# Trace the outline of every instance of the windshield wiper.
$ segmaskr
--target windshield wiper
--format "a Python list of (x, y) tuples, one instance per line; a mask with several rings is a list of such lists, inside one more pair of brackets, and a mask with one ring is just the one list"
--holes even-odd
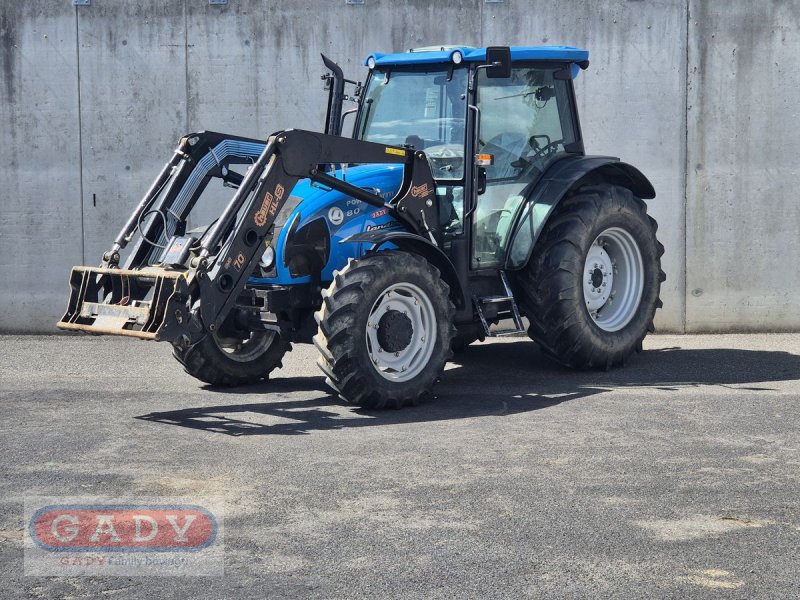
[(506, 96), (494, 98), (496, 99), (494, 100), (507, 99), (523, 96), (526, 96), (531, 95), (536, 93), (536, 89), (531, 91), (525, 92)]

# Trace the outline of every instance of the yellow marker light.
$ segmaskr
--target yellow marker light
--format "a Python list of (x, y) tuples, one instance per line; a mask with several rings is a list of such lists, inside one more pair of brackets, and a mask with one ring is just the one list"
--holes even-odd
[(405, 156), (406, 153), (405, 150), (399, 149), (398, 148), (386, 147), (385, 149), (385, 153), (390, 154), (401, 156)]
[(480, 153), (475, 155), (475, 164), (478, 166), (490, 166), (494, 164), (494, 157), (492, 154), (484, 153)]

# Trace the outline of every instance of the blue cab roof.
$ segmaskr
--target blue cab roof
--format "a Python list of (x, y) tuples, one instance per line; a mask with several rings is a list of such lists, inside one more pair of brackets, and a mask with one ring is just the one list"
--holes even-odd
[[(484, 62), (486, 58), (486, 48), (477, 48), (465, 46), (445, 46), (416, 49), (408, 52), (387, 54), (379, 53), (374, 53), (366, 57), (364, 64), (371, 58), (375, 60), (376, 67), (396, 65), (405, 65), (447, 63), (451, 62), (453, 53), (457, 50), (461, 53), (465, 62)], [(588, 60), (590, 53), (586, 50), (569, 46), (510, 46), (512, 61), (534, 60), (553, 61), (577, 63)]]

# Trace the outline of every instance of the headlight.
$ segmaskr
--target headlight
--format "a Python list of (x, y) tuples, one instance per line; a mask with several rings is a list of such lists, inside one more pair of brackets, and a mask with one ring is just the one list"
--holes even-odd
[(262, 256), (260, 260), (260, 266), (265, 270), (270, 270), (274, 266), (275, 262), (275, 252), (273, 247), (269, 246), (266, 250)]
[(375, 68), (376, 62), (374, 57), (370, 56), (367, 61), (367, 65), (370, 70)]
[(453, 63), (457, 65), (461, 63), (463, 60), (463, 54), (459, 51), (457, 50), (452, 53), (451, 58)]

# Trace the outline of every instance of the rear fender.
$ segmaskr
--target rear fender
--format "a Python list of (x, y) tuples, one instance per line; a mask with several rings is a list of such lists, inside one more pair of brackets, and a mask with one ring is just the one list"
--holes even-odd
[(655, 191), (649, 180), (636, 168), (614, 157), (598, 156), (571, 156), (554, 163), (543, 175), (530, 192), (526, 201), (522, 206), (514, 225), (506, 261), (506, 269), (513, 270), (520, 269), (526, 265), (540, 234), (553, 212), (560, 202), (570, 191), (586, 185), (601, 184), (611, 184), (627, 188), (636, 196), (643, 199), (651, 199), (655, 197)]
[(426, 239), (416, 234), (407, 231), (397, 230), (384, 230), (380, 231), (369, 231), (354, 235), (342, 240), (341, 244), (357, 242), (372, 246), (366, 252), (376, 252), (385, 244), (389, 243), (401, 250), (418, 254), (427, 260), (440, 271), (441, 277), (449, 285), (451, 298), (458, 309), (462, 309), (465, 305), (465, 295), (457, 275), (455, 268), (449, 258), (436, 246)]

